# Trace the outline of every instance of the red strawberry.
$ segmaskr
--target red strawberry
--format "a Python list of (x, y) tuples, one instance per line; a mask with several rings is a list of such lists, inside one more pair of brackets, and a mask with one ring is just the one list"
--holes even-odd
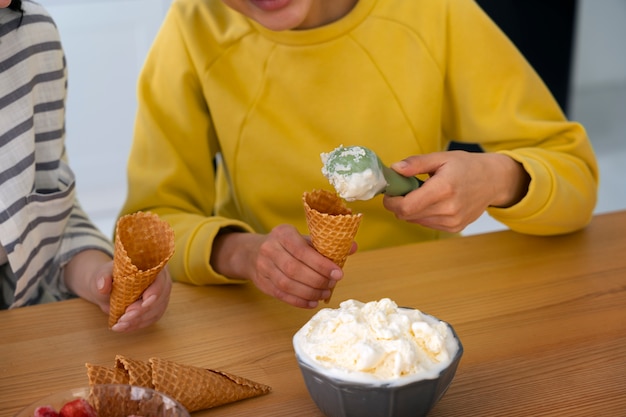
[(59, 413), (59, 417), (97, 417), (96, 413), (92, 406), (83, 398), (78, 399), (74, 400), (67, 403), (62, 407)]
[(48, 405), (46, 406), (41, 406), (36, 408), (34, 412), (34, 417), (59, 417), (59, 415), (54, 408)]

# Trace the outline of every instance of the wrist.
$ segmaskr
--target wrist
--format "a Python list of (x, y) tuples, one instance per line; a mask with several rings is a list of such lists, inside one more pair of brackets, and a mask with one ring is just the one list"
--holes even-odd
[(222, 232), (214, 239), (210, 259), (210, 267), (217, 273), (232, 279), (250, 279), (251, 276), (249, 263), (251, 259), (255, 258), (252, 254), (255, 242), (259, 238), (256, 234), (238, 231), (227, 230)]
[(501, 208), (508, 208), (520, 202), (527, 194), (530, 181), (530, 177), (521, 163), (506, 155), (500, 154), (492, 154), (496, 163), (496, 171), (493, 177), (497, 186), (496, 197), (490, 206)]

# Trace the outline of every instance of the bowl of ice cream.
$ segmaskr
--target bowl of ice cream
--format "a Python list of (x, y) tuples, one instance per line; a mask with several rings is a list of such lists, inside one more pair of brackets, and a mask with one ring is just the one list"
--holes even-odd
[(416, 309), (399, 307), (393, 301), (386, 299), (365, 303), (354, 300), (343, 301), (337, 309), (326, 308), (319, 311), (294, 335), (293, 344), (297, 360), (309, 394), (319, 409), (328, 417), (411, 417), (426, 416), (446, 392), (454, 377), (463, 352), (463, 347), (455, 331), (449, 324)]
[(56, 392), (38, 400), (18, 413), (15, 417), (127, 417), (131, 416), (142, 417), (190, 417), (189, 413), (180, 403), (168, 396), (152, 389), (138, 386), (118, 384), (102, 384)]

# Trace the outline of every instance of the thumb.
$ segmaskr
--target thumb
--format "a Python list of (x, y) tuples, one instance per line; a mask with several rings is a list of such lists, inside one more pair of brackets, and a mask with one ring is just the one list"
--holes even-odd
[(113, 279), (110, 274), (108, 274), (100, 273), (96, 279), (96, 289), (97, 287), (99, 293), (103, 295), (107, 295), (111, 293), (111, 288), (113, 284)]
[(425, 174), (431, 174), (437, 171), (437, 170), (443, 163), (441, 155), (441, 152), (427, 154), (410, 156), (400, 161), (394, 163), (390, 165), (393, 170), (404, 176), (415, 176)]

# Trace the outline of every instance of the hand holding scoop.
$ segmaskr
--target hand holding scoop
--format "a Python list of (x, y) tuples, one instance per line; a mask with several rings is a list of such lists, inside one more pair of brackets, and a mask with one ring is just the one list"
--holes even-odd
[(415, 177), (404, 177), (383, 164), (379, 157), (370, 149), (360, 146), (352, 146), (346, 147), (340, 146), (329, 153), (321, 154), (323, 165), (322, 172), (341, 197), (348, 201), (361, 200), (368, 200), (379, 194), (384, 194), (392, 196), (402, 196), (418, 188), (423, 182)]

